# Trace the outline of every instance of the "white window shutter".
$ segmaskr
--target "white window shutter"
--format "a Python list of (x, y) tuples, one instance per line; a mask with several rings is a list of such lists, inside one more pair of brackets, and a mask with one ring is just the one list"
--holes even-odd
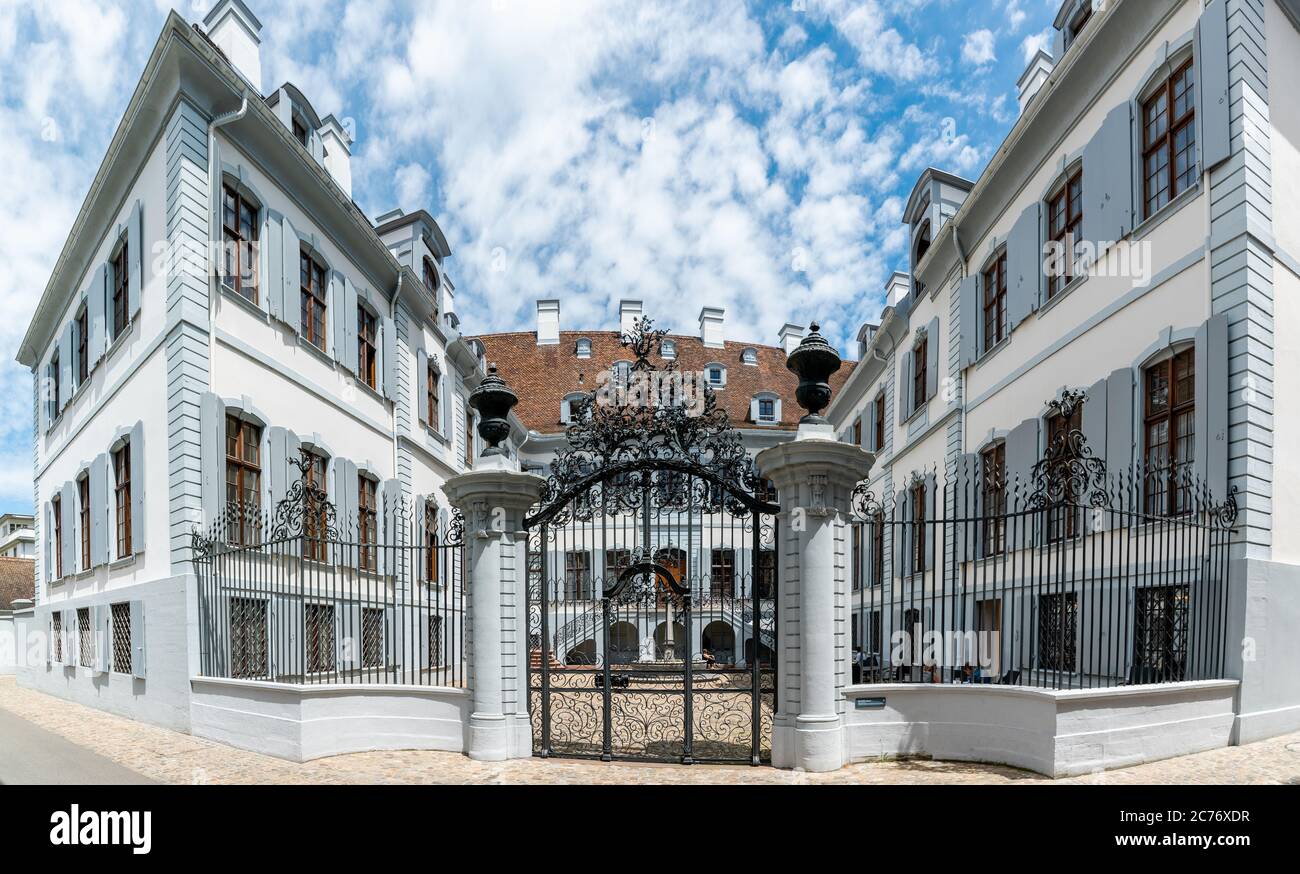
[(146, 679), (146, 635), (144, 602), (140, 600), (132, 600), (130, 606), (131, 660), (132, 674), (136, 679)]

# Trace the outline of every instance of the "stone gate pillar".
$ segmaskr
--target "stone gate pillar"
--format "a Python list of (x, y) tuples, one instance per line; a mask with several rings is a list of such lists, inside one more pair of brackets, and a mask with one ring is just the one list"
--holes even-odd
[(779, 695), (773, 724), (772, 765), (811, 771), (836, 770), (846, 762), (842, 691), (851, 679), (849, 520), (853, 487), (868, 474), (875, 456), (855, 445), (838, 442), (830, 425), (817, 413), (830, 402), (829, 375), (839, 368), (839, 355), (821, 338), (814, 323), (811, 333), (789, 357), (787, 366), (802, 378), (797, 397), (810, 414), (804, 417), (794, 440), (764, 450), (755, 457), (760, 473), (776, 485), (781, 509), (778, 526), (778, 622), (775, 657)]
[(479, 433), (489, 445), (470, 471), (449, 479), (442, 487), (452, 504), (463, 513), (470, 571), (466, 609), (468, 677), (472, 697), (467, 754), (477, 760), (494, 761), (531, 756), (532, 743), (527, 700), (527, 537), (523, 524), (524, 515), (538, 501), (544, 480), (536, 475), (519, 472), (517, 464), (495, 446), (510, 432), (505, 418), (515, 397), (495, 374), (495, 367), (470, 396), (471, 405), (480, 412)]

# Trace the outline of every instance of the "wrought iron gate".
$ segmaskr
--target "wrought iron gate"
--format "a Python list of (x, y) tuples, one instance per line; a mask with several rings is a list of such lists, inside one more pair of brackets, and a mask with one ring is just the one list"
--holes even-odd
[(776, 542), (775, 494), (757, 476), (741, 441), (707, 387), (692, 400), (679, 372), (651, 368), (645, 353), (656, 334), (647, 319), (625, 341), (638, 355), (631, 375), (611, 390), (594, 393), (579, 408), (567, 433), (570, 446), (554, 460), (542, 500), (526, 520), (529, 538), (529, 704), (536, 755), (628, 760), (759, 763), (770, 760), (771, 724), (775, 700)]

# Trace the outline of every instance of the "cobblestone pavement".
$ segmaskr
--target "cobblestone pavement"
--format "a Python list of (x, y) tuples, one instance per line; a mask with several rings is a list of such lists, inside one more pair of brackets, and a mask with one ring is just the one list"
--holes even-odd
[(829, 774), (805, 774), (766, 768), (718, 766), (626, 765), (576, 761), (527, 759), (501, 763), (478, 763), (456, 753), (405, 751), (349, 754), (299, 764), (237, 749), (170, 730), (143, 724), (17, 686), (13, 677), (0, 677), (0, 707), (149, 778), (163, 783), (262, 784), (683, 784), (981, 784), (1099, 783), (1104, 784), (1259, 784), (1300, 783), (1300, 733), (1239, 747), (1233, 747), (1076, 778), (1056, 780), (1005, 766), (916, 760), (856, 764)]

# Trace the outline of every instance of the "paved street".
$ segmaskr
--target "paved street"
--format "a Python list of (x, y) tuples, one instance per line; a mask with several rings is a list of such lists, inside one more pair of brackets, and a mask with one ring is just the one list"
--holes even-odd
[(382, 752), (345, 755), (299, 764), (240, 750), (173, 731), (142, 724), (19, 687), (12, 677), (0, 677), (0, 782), (137, 782), (237, 784), (554, 784), (558, 783), (659, 784), (743, 783), (764, 784), (996, 784), (1077, 783), (1300, 784), (1300, 734), (1057, 782), (1009, 767), (919, 760), (857, 764), (830, 774), (802, 774), (768, 768), (709, 766), (617, 765), (594, 762), (523, 760), (496, 764), (474, 762), (458, 754), (430, 752)]

